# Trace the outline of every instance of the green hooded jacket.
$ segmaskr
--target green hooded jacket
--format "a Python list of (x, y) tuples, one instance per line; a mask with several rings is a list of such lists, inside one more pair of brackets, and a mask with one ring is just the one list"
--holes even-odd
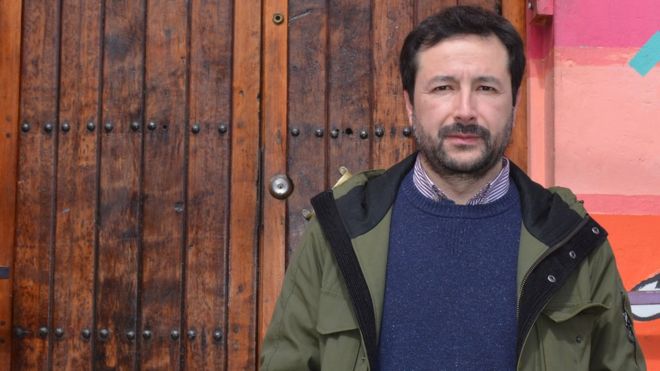
[[(630, 306), (604, 229), (588, 216), (582, 205), (569, 190), (561, 188), (546, 189), (532, 181), (512, 163), (511, 177), (520, 193), (522, 220), (517, 279), (518, 285), (518, 371), (543, 370), (563, 371), (572, 370), (646, 370), (645, 363), (632, 326)], [(320, 224), (314, 219), (307, 227), (302, 242), (291, 260), (277, 305), (260, 353), (261, 371), (328, 370), (370, 370), (369, 363), (362, 336), (345, 283)], [(355, 175), (332, 191), (343, 224), (349, 235), (370, 293), (378, 332), (382, 315), (391, 213), (391, 208), (401, 180), (412, 169), (415, 159), (414, 154), (388, 170), (369, 171)]]

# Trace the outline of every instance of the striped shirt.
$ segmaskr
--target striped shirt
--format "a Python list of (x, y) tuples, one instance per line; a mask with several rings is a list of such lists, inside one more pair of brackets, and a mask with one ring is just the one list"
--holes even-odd
[[(467, 205), (473, 205), (486, 204), (494, 201), (502, 197), (508, 192), (509, 186), (509, 175), (510, 167), (508, 159), (503, 158), (503, 167), (495, 179), (489, 183), (467, 202)], [(413, 182), (418, 191), (423, 195), (428, 198), (435, 201), (445, 200), (449, 199), (444, 192), (437, 187), (431, 180), (421, 163), (421, 154), (418, 154), (414, 167)]]

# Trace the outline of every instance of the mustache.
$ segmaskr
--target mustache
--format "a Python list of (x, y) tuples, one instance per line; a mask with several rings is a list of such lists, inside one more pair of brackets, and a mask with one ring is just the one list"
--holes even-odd
[(486, 128), (477, 124), (463, 124), (458, 122), (442, 127), (438, 132), (438, 137), (441, 138), (451, 135), (460, 134), (467, 134), (477, 136), (487, 141), (491, 135), (490, 131)]

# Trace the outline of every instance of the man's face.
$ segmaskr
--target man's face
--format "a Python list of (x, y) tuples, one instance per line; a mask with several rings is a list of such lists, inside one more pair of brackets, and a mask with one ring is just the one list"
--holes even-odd
[(509, 141), (513, 123), (513, 106), (511, 88), (511, 78), (508, 68), (508, 56), (506, 48), (496, 36), (459, 35), (442, 41), (434, 46), (419, 52), (417, 56), (418, 68), (415, 82), (414, 107), (406, 91), (406, 106), (409, 120), (414, 129), (418, 147), (433, 171), (439, 175), (480, 178), (498, 163)]

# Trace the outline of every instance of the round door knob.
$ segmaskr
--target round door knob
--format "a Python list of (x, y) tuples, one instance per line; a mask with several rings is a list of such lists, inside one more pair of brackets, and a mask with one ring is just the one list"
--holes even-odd
[(290, 179), (286, 175), (282, 174), (279, 174), (272, 177), (270, 181), (270, 192), (272, 196), (278, 199), (285, 199), (292, 193), (293, 189), (293, 185)]

